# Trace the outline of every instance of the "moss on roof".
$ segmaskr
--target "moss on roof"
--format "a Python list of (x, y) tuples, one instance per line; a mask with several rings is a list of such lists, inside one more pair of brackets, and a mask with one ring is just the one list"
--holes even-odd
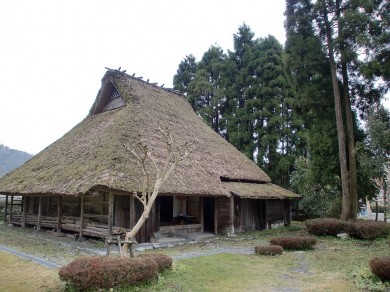
[[(179, 164), (169, 179), (163, 186), (160, 193), (190, 195), (230, 195), (230, 191), (219, 177), (242, 180), (249, 180), (270, 183), (270, 178), (254, 163), (211, 129), (203, 121), (193, 110), (183, 96), (132, 77), (122, 72), (109, 70), (102, 79), (102, 86), (88, 116), (65, 135), (17, 169), (0, 179), (0, 194), (47, 194), (82, 195), (99, 188), (103, 188), (126, 193), (139, 191), (141, 172), (133, 156), (125, 147), (135, 147), (139, 132), (148, 138), (151, 152), (161, 164), (165, 157), (165, 142), (155, 129), (161, 124), (172, 124), (172, 135), (175, 142), (193, 142), (197, 148), (183, 161)], [(108, 86), (114, 85), (126, 104), (120, 108), (94, 115), (94, 110), (104, 101)]]

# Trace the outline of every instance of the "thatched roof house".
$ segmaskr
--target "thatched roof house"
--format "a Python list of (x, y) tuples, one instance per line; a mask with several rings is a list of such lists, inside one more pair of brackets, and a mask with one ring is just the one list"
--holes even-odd
[[(23, 165), (0, 179), (0, 193), (11, 196), (20, 195), (25, 196), (26, 206), (21, 220), (38, 208), (31, 202), (27, 208), (27, 200), (40, 200), (35, 205), (44, 204), (42, 198), (57, 197), (58, 201), (49, 203), (46, 209), (41, 207), (41, 215), (56, 216), (57, 221), (62, 216), (51, 210), (55, 204), (59, 206), (60, 198), (69, 201), (76, 200), (79, 205), (67, 206), (66, 211), (75, 208), (82, 216), (86, 213), (79, 209), (81, 204), (79, 197), (88, 202), (99, 196), (102, 205), (115, 204), (113, 222), (114, 226), (129, 228), (137, 215), (133, 208), (137, 209), (137, 203), (133, 201), (132, 194), (140, 190), (140, 184), (142, 173), (135, 158), (128, 149), (134, 147), (140, 133), (147, 138), (151, 153), (162, 164), (165, 158), (165, 143), (159, 134), (155, 129), (161, 124), (171, 124), (171, 130), (174, 142), (192, 142), (196, 147), (190, 155), (176, 167), (174, 172), (160, 190), (161, 202), (156, 203), (156, 218), (145, 238), (149, 239), (152, 233), (159, 231), (161, 219), (174, 221), (178, 214), (188, 213), (195, 203), (197, 207), (192, 211), (199, 218), (193, 219), (204, 229), (204, 219), (201, 214), (205, 207), (202, 198), (216, 198), (210, 203), (218, 213), (218, 197), (232, 205), (227, 213), (232, 213), (234, 208), (233, 196), (239, 205), (240, 199), (285, 200), (300, 197), (295, 194), (272, 184), (270, 178), (254, 163), (211, 129), (195, 113), (182, 95), (141, 80), (116, 70), (108, 70), (102, 80), (102, 86), (87, 117), (61, 138), (28, 161)], [(107, 206), (98, 212), (96, 208), (89, 208), (90, 215), (110, 216)], [(197, 203), (186, 201), (186, 207), (178, 210), (177, 199), (190, 198)], [(215, 232), (219, 232), (221, 220), (215, 214), (212, 225)], [(112, 195), (119, 197), (108, 204), (104, 196)], [(231, 215), (223, 225), (233, 225)], [(126, 200), (127, 207), (121, 211), (117, 210)], [(165, 205), (173, 204), (167, 212)]]

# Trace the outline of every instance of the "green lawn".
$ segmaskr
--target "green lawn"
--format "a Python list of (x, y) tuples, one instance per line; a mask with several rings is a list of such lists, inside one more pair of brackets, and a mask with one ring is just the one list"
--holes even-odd
[[(390, 255), (390, 238), (371, 241), (365, 241), (352, 239), (342, 240), (332, 237), (317, 237), (318, 242), (313, 250), (301, 251), (285, 251), (279, 256), (264, 256), (224, 253), (175, 261), (172, 270), (165, 271), (159, 278), (159, 282), (126, 289), (117, 289), (113, 291), (359, 291), (359, 288), (369, 288), (373, 291), (384, 291), (385, 287), (373, 277), (368, 268), (368, 261), (375, 256)], [(0, 253), (0, 291), (64, 291), (64, 284), (58, 280), (57, 271), (41, 267), (29, 261), (23, 260), (11, 255)], [(189, 252), (203, 252), (216, 247), (243, 248), (252, 249), (259, 244), (267, 244), (272, 237), (282, 235), (303, 235), (307, 233), (300, 227), (296, 225), (291, 227), (274, 230), (262, 231), (241, 234), (235, 239), (223, 239), (207, 244), (190, 244), (150, 252), (161, 252), (171, 255), (177, 255)], [(34, 238), (23, 236), (27, 232), (13, 228), (8, 231), (8, 236), (0, 236), (0, 244), (5, 244), (2, 240), (7, 240), (7, 245), (11, 244), (11, 238), (17, 238), (19, 233), (24, 239), (26, 245)], [(52, 253), (59, 252), (66, 247), (57, 246), (50, 249), (48, 245), (46, 249)], [(8, 228), (3, 226), (0, 233), (7, 232)], [(74, 253), (71, 257), (76, 257), (78, 253)], [(70, 251), (64, 249), (62, 253)]]
[(0, 291), (24, 292), (27, 291), (63, 291), (64, 284), (61, 283), (57, 275), (58, 271), (54, 269), (45, 268), (28, 260), (25, 260), (13, 255), (0, 251)]

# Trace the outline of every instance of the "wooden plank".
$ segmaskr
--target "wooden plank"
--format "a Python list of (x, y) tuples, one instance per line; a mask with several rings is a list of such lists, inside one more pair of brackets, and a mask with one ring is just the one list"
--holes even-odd
[(112, 192), (109, 192), (109, 200), (108, 217), (108, 234), (107, 234), (109, 239), (112, 235), (113, 225), (113, 220), (114, 202), (114, 196)]
[(42, 196), (39, 196), (38, 207), (38, 213), (37, 226), (37, 230), (40, 230), (41, 229), (42, 219)]
[(57, 232), (61, 232), (61, 228), (62, 212), (62, 196), (58, 195), (60, 196), (57, 196), (57, 229), (56, 227), (57, 231)]
[(79, 241), (81, 241), (83, 236), (84, 222), (84, 198), (85, 197), (81, 196), (80, 201), (80, 222), (79, 237)]

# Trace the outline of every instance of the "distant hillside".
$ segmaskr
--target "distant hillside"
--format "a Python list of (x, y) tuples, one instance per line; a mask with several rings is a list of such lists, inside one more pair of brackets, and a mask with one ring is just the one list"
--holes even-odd
[(27, 153), (22, 151), (11, 149), (8, 147), (1, 144), (0, 145), (0, 177), (18, 167), (31, 158), (33, 155)]

